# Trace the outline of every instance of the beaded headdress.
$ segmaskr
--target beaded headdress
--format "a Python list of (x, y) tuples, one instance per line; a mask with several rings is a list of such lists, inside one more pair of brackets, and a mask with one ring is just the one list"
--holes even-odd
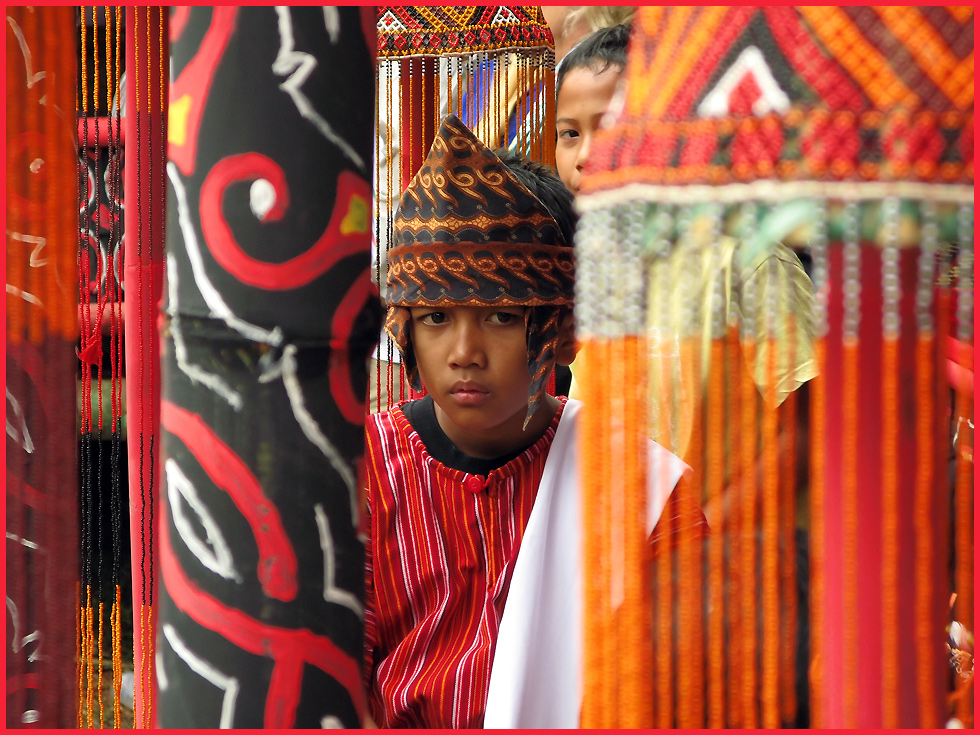
[(389, 250), (387, 331), (400, 350), (413, 389), (422, 390), (408, 326), (411, 306), (514, 306), (543, 307), (526, 310), (528, 367), (531, 378), (528, 401), (528, 420), (539, 403), (554, 364), (560, 321), (573, 303), (574, 285), (573, 251), (551, 211), (454, 114), (445, 117), (425, 161), (403, 194), (393, 230), (395, 245)]

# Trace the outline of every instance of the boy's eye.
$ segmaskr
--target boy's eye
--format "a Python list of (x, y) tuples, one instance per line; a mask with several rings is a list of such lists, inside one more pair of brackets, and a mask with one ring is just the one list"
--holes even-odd
[(488, 318), (492, 323), (501, 324), (509, 324), (514, 322), (519, 319), (519, 315), (508, 312), (495, 312)]
[(579, 137), (579, 131), (570, 128), (559, 131), (558, 135), (559, 139), (563, 139), (568, 140), (573, 139)]
[(433, 326), (441, 324), (446, 320), (446, 314), (441, 312), (431, 312), (420, 317), (419, 320), (421, 323), (429, 326)]

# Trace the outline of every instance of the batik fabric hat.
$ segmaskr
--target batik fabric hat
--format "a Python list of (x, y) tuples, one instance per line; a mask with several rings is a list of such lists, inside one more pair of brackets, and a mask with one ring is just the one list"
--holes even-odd
[(425, 161), (404, 192), (393, 226), (394, 244), (388, 253), (388, 310), (385, 328), (400, 351), (412, 388), (422, 390), (409, 329), (410, 307), (462, 306), (517, 306), (538, 307), (525, 311), (529, 376), (528, 422), (543, 396), (554, 363), (561, 321), (571, 309), (574, 298), (574, 253), (555, 219), (542, 202), (454, 115), (448, 115), (442, 122)]

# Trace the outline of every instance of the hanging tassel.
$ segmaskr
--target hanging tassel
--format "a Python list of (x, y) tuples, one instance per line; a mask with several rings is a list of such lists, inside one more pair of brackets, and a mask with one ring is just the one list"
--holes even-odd
[[(781, 637), (779, 651), (780, 727), (795, 722), (797, 713), (796, 687), (797, 633), (797, 620), (799, 613), (797, 586), (797, 552), (795, 536), (796, 526), (797, 461), (797, 395), (794, 391), (787, 396), (780, 408), (784, 440), (781, 444), (782, 460), (779, 496), (780, 518), (780, 535), (782, 542), (780, 565), (780, 609), (782, 613)], [(790, 350), (794, 342), (792, 336), (793, 328), (791, 323)]]
[[(747, 728), (758, 728), (758, 680), (756, 662), (758, 651), (756, 594), (757, 584), (756, 564), (757, 560), (756, 539), (758, 491), (756, 464), (759, 455), (757, 439), (758, 416), (757, 409), (757, 389), (749, 371), (744, 370), (741, 382), (741, 483), (738, 501), (739, 525), (740, 607), (738, 635), (741, 640), (741, 670), (736, 689), (740, 692), (741, 726)], [(753, 338), (742, 337), (742, 348), (747, 366), (754, 364), (756, 347)]]
[[(882, 595), (882, 645), (885, 661), (898, 661), (900, 650), (899, 621), (899, 434), (900, 379), (899, 348), (900, 321), (899, 308), (901, 279), (898, 247), (899, 203), (894, 197), (884, 200), (882, 208), (886, 231), (881, 256), (882, 302), (881, 390), (882, 410), (881, 461)], [(882, 670), (882, 725), (890, 729), (900, 727), (899, 666), (886, 664)]]
[(780, 617), (779, 602), (779, 515), (782, 510), (779, 505), (779, 461), (780, 447), (779, 426), (775, 387), (777, 351), (781, 347), (776, 339), (770, 338), (767, 353), (767, 395), (761, 406), (762, 485), (761, 489), (762, 533), (761, 583), (762, 597), (762, 613), (761, 722), (764, 728), (773, 729), (780, 727), (779, 688)]
[(914, 629), (916, 672), (916, 691), (921, 710), (919, 723), (922, 727), (935, 728), (940, 726), (938, 709), (935, 694), (934, 638), (932, 604), (934, 593), (933, 571), (935, 555), (933, 525), (936, 480), (936, 427), (937, 387), (934, 369), (937, 320), (933, 317), (932, 308), (935, 301), (940, 312), (945, 311), (941, 301), (934, 297), (939, 228), (934, 204), (922, 202), (922, 238), (918, 269), (916, 306), (915, 383), (916, 402), (915, 439), (917, 450), (912, 518), (915, 550), (915, 569)]
[[(677, 727), (687, 729), (704, 727), (704, 686), (702, 598), (702, 546), (699, 528), (684, 523), (678, 531), (678, 579), (677, 590), (678, 602), (677, 625)], [(702, 441), (703, 432), (702, 405), (693, 395), (679, 401), (678, 409), (693, 414), (689, 443), (684, 458), (693, 471), (688, 481), (695, 497), (701, 498), (705, 472)], [(681, 344), (681, 366), (694, 377), (694, 384), (700, 386), (702, 382), (702, 366), (700, 360), (700, 345), (698, 340), (685, 338)], [(677, 389), (674, 394), (680, 394), (683, 389)]]

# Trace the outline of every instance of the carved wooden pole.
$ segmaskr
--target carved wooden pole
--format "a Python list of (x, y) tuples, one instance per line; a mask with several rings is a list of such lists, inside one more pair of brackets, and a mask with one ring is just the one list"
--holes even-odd
[(374, 113), (375, 8), (192, 8), (176, 8), (171, 19), (172, 57), (162, 418), (164, 448), (161, 513), (157, 723), (164, 727), (359, 727), (366, 702), (361, 681), (363, 618), (363, 516), (359, 481), (367, 378), (366, 362), (381, 329), (379, 301), (370, 280), (371, 184)]

